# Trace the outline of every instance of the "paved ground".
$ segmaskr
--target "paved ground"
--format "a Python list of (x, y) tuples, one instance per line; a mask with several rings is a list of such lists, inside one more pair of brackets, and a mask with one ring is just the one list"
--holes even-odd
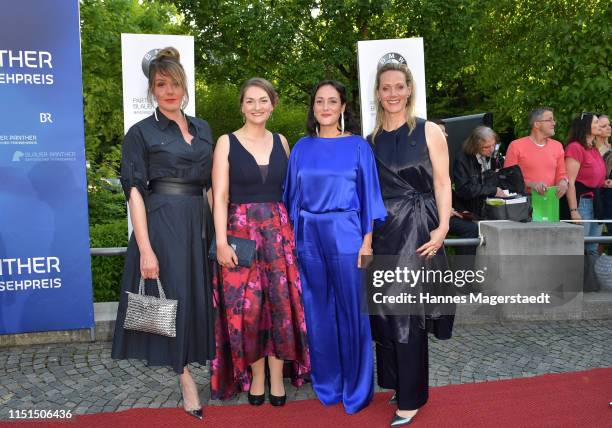
[[(110, 342), (66, 344), (0, 348), (0, 420), (8, 419), (10, 410), (22, 409), (59, 410), (71, 410), (73, 414), (118, 411), (135, 407), (178, 407), (180, 398), (176, 376), (166, 368), (148, 368), (138, 361), (115, 361), (110, 358)], [(434, 386), (531, 376), (612, 366), (612, 320), (511, 323), (481, 326), (459, 325), (451, 341), (430, 341), (430, 384)], [(228, 402), (209, 401), (209, 373), (207, 367), (194, 367), (192, 370), (200, 387), (202, 401), (214, 405), (228, 405), (246, 402), (246, 394)], [(295, 400), (315, 397), (308, 385), (298, 390), (287, 384), (288, 397)]]

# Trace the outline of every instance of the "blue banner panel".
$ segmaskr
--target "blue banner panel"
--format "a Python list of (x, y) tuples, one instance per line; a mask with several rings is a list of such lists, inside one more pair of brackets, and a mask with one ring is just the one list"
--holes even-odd
[(88, 328), (94, 325), (89, 244), (80, 50), (78, 0), (21, 0), (5, 3), (0, 14), (0, 334)]

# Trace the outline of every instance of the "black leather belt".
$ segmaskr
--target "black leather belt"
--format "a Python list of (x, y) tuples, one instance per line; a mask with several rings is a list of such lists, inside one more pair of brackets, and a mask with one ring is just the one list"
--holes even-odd
[(169, 194), (176, 195), (182, 195), (203, 196), (203, 185), (198, 183), (191, 182), (179, 179), (160, 179), (158, 180), (154, 180), (150, 182), (150, 186), (153, 193)]
[[(153, 193), (177, 195), (200, 196), (204, 196), (204, 184), (177, 178), (170, 178), (157, 179), (149, 182), (150, 188)], [(213, 235), (212, 224), (210, 220), (211, 215), (206, 196), (203, 199), (202, 232), (202, 238), (209, 246)]]

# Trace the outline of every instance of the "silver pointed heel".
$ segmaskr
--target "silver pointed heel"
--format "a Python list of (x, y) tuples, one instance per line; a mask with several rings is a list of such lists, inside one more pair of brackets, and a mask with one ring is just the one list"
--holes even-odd
[(394, 427), (407, 425), (411, 423), (414, 417), (414, 416), (406, 418), (400, 416), (396, 414), (394, 414), (390, 424), (391, 427)]
[[(183, 410), (189, 415), (200, 420), (204, 420), (204, 413), (201, 404), (199, 408), (190, 410), (185, 408), (185, 402), (183, 390), (181, 382), (179, 377), (178, 382), (179, 388), (181, 392), (181, 399), (183, 403)], [(199, 397), (198, 400), (199, 402)]]

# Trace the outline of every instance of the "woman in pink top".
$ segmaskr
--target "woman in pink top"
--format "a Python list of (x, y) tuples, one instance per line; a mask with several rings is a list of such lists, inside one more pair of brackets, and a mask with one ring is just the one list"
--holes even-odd
[[(567, 197), (571, 220), (586, 220), (601, 219), (603, 214), (600, 193), (601, 187), (612, 187), (612, 180), (606, 180), (606, 169), (604, 160), (594, 144), (595, 135), (599, 134), (599, 125), (597, 116), (592, 113), (582, 113), (573, 120), (568, 137), (569, 142), (565, 150), (565, 161), (569, 182)], [(584, 236), (600, 236), (602, 231), (602, 223), (584, 223)], [(585, 244), (585, 252), (589, 255), (597, 254), (597, 243)]]

